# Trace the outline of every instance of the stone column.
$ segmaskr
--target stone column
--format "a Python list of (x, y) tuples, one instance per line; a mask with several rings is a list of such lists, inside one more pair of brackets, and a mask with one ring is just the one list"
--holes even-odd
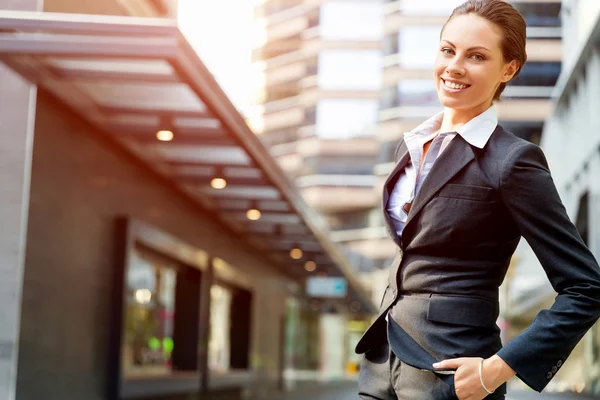
[[(37, 87), (22, 80), (17, 74), (0, 62), (0, 234), (0, 400), (14, 400), (16, 396), (16, 384), (22, 286), (25, 257), (26, 238), (29, 203), (31, 164)], [(35, 11), (41, 10), (43, 0), (0, 0), (0, 10), (12, 10)]]

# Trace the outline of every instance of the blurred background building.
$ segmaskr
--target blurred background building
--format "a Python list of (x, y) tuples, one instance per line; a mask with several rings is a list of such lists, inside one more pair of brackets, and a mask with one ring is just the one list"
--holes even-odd
[(264, 75), (264, 87), (257, 99), (261, 111), (258, 116), (262, 122), (253, 126), (287, 173), (297, 184), (307, 202), (327, 218), (333, 240), (344, 244), (353, 257), (353, 263), (359, 272), (370, 271), (380, 259), (380, 254), (366, 243), (371, 219), (380, 217), (374, 210), (379, 200), (373, 190), (375, 179), (372, 168), (378, 152), (376, 133), (382, 72), (383, 3), (377, 0), (357, 1), (297, 1), (267, 1), (257, 6), (255, 15), (266, 28), (266, 42), (254, 51), (253, 58), (261, 67)]
[[(577, 227), (581, 236), (596, 257), (600, 258), (600, 113), (600, 2), (591, 0), (571, 0), (562, 2), (561, 17), (563, 32), (562, 72), (553, 92), (553, 107), (543, 127), (540, 143), (546, 155), (557, 188), (569, 215)], [(531, 323), (539, 309), (551, 306), (556, 295), (530, 248), (522, 241), (513, 260), (512, 275), (505, 286), (506, 302), (505, 306), (509, 337), (517, 334)], [(549, 390), (573, 390), (600, 395), (600, 329), (597, 323), (574, 350), (565, 366), (551, 383)]]

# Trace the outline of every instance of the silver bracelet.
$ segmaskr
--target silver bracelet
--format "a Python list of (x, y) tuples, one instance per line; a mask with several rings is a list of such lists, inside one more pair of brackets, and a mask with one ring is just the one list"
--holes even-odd
[(483, 381), (482, 370), (484, 360), (483, 357), (479, 365), (479, 372), (480, 382), (485, 391), (489, 394), (495, 393), (494, 392), (495, 390), (490, 391), (486, 386)]

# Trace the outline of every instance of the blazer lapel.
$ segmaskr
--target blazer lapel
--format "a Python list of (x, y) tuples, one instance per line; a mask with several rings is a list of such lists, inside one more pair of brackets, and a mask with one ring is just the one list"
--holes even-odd
[(410, 158), (407, 146), (403, 138), (396, 153), (401, 155), (395, 166), (393, 170), (388, 176), (385, 182), (383, 190), (383, 205), (385, 211), (387, 208), (387, 204), (395, 183), (397, 179), (397, 175), (400, 171), (404, 169)]
[(407, 146), (403, 138), (399, 145), (396, 153), (401, 155), (393, 170), (388, 176), (384, 184), (383, 191), (383, 208), (384, 222), (388, 232), (398, 246), (402, 247), (402, 243), (395, 230), (387, 210), (387, 205), (392, 191), (399, 174), (407, 164), (410, 158)]
[(443, 186), (445, 184), (474, 158), (474, 152), (470, 145), (457, 133), (445, 150), (441, 153), (423, 182), (418, 194), (417, 194), (409, 211), (404, 230), (406, 232), (406, 228), (420, 211)]

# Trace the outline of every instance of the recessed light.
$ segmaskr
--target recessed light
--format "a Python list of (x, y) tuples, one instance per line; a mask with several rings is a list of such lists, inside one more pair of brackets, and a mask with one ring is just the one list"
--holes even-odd
[(215, 178), (211, 180), (211, 183), (210, 183), (213, 188), (218, 190), (226, 188), (227, 182), (225, 179), (221, 178)]
[(168, 130), (161, 130), (157, 132), (156, 137), (161, 141), (171, 141), (174, 137), (174, 135), (172, 131)]
[(141, 304), (149, 304), (152, 298), (152, 294), (150, 290), (148, 289), (139, 289), (135, 291), (134, 296), (136, 301)]
[(316, 263), (313, 261), (307, 261), (304, 266), (305, 266), (306, 271), (311, 272), (315, 271), (316, 267)]
[(251, 209), (247, 211), (246, 215), (249, 220), (251, 220), (255, 221), (261, 218), (261, 213), (259, 210), (255, 209)]
[(290, 251), (290, 257), (297, 260), (301, 258), (303, 254), (302, 250), (298, 248), (295, 248)]

